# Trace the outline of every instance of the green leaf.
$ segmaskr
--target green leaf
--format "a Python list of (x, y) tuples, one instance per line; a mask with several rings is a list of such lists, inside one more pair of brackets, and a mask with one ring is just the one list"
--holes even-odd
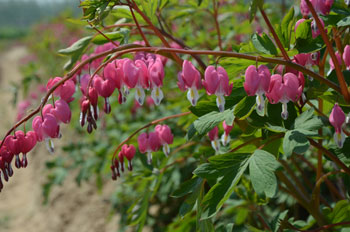
[[(214, 97), (209, 98), (211, 99), (205, 100), (200, 100), (195, 107), (191, 106), (189, 108), (192, 113), (199, 117), (214, 111), (218, 112), (218, 108), (216, 104), (216, 98)], [(229, 109), (238, 103), (242, 98), (242, 97), (246, 96), (246, 93), (243, 87), (233, 88), (231, 95), (227, 97), (225, 97), (225, 109)]]
[[(126, 36), (128, 36), (129, 32), (130, 32), (129, 29), (122, 28), (121, 30), (108, 33), (105, 33), (105, 34), (110, 40), (114, 41), (119, 40), (119, 41), (123, 41)], [(95, 44), (101, 45), (102, 44), (110, 42), (105, 37), (101, 35), (97, 35), (96, 37), (92, 39), (92, 42)]]
[(313, 40), (312, 36), (310, 20), (303, 21), (305, 22), (300, 23), (296, 30), (296, 47), (300, 54), (301, 53), (307, 53), (322, 49), (325, 45), (321, 37), (319, 36)]
[(333, 224), (346, 221), (350, 221), (350, 202), (347, 200), (340, 200), (342, 201), (338, 201), (333, 209), (333, 211), (328, 215), (327, 216), (331, 222)]
[(314, 110), (315, 109), (311, 108), (306, 111), (302, 113), (299, 117), (297, 117), (294, 124), (294, 128), (299, 129), (311, 131), (316, 130), (322, 127), (324, 124), (321, 118), (315, 115), (314, 114)]
[(289, 48), (290, 44), (290, 38), (292, 30), (292, 28), (294, 25), (294, 7), (293, 5), (283, 19), (281, 25), (281, 31), (283, 38), (282, 42), (283, 40), (284, 47)]
[(91, 36), (87, 36), (87, 37), (82, 38), (77, 41), (70, 46), (70, 47), (63, 49), (59, 50), (58, 52), (63, 55), (71, 55), (75, 54), (80, 53), (85, 49), (90, 42), (92, 38)]
[(201, 184), (202, 180), (201, 178), (195, 177), (182, 183), (178, 189), (172, 193), (172, 197), (173, 197), (177, 198), (182, 197), (188, 194), (193, 192), (197, 187), (197, 186)]
[(261, 52), (266, 54), (277, 55), (277, 50), (274, 44), (268, 36), (264, 32), (261, 36), (257, 34), (254, 34), (251, 39), (252, 39), (252, 42), (256, 49)]
[(194, 127), (199, 134), (201, 135), (205, 134), (215, 127), (216, 125), (225, 120), (227, 119), (225, 118), (229, 118), (232, 116), (229, 114), (233, 114), (233, 110), (228, 109), (230, 110), (226, 110), (223, 112), (211, 112), (199, 118), (193, 123)]
[(250, 156), (250, 154), (246, 153), (229, 153), (225, 154), (212, 156), (209, 158), (209, 162), (218, 169), (224, 169), (229, 168), (236, 165), (238, 163)]
[(350, 24), (350, 16), (347, 17), (341, 20), (337, 23), (337, 26), (341, 27), (345, 26), (349, 26)]
[(286, 156), (290, 156), (293, 152), (300, 154), (306, 152), (309, 147), (309, 142), (307, 138), (304, 134), (297, 130), (289, 130), (285, 135), (283, 141), (283, 149)]
[(244, 161), (238, 162), (232, 167), (232, 171), (227, 173), (222, 179), (213, 186), (205, 196), (202, 203), (203, 211), (201, 219), (206, 219), (214, 216), (220, 209), (226, 200), (230, 197), (233, 192), (235, 187), (238, 183), (241, 177), (246, 169), (248, 165), (248, 156)]
[(204, 163), (196, 168), (193, 172), (193, 174), (202, 178), (209, 179), (215, 179), (225, 174), (226, 169), (223, 170), (219, 170), (216, 166), (210, 163)]
[(309, 20), (306, 20), (304, 21), (297, 26), (295, 37), (296, 35), (296, 39), (304, 39), (304, 40), (308, 39), (312, 37), (311, 29), (311, 25)]
[(279, 164), (276, 159), (273, 155), (265, 151), (261, 150), (256, 150), (251, 157), (249, 161), (249, 171), (252, 184), (254, 189), (258, 194), (265, 193), (266, 196), (270, 198), (274, 196), (276, 192), (277, 188), (277, 181), (276, 177), (274, 173)]
[(249, 14), (250, 18), (249, 20), (251, 23), (254, 18), (258, 9), (258, 7), (262, 7), (263, 6), (263, 2), (265, 1), (262, 0), (252, 0), (250, 4), (249, 10), (250, 16)]
[(254, 109), (256, 101), (255, 97), (253, 96), (245, 96), (234, 108), (234, 113), (235, 117), (237, 117), (241, 120), (245, 119), (246, 118), (251, 114)]

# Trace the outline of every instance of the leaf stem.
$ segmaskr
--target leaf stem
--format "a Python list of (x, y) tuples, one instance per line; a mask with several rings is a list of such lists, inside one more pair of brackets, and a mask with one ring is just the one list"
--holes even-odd
[(281, 52), (283, 56), (286, 61), (290, 61), (290, 59), (284, 47), (281, 42), (272, 25), (265, 12), (262, 7), (263, 6), (259, 6), (260, 11), (270, 31), (273, 36), (275, 41)]
[(220, 27), (218, 20), (218, 10), (219, 2), (216, 1), (218, 0), (214, 0), (212, 1), (213, 3), (213, 7), (214, 11), (213, 12), (213, 16), (215, 23), (215, 25), (217, 33), (218, 41), (218, 45), (221, 51), (223, 50), (222, 43)]

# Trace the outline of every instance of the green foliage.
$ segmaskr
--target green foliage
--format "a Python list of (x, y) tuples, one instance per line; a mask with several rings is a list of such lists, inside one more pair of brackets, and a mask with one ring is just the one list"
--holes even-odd
[(277, 55), (277, 50), (275, 46), (269, 37), (264, 32), (261, 37), (259, 34), (254, 34), (251, 39), (253, 44), (257, 50), (263, 53), (273, 55)]

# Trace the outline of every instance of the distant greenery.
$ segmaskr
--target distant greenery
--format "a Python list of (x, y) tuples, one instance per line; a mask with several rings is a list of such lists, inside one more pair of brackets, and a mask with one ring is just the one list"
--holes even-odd
[(78, 1), (65, 0), (60, 2), (50, 1), (45, 2), (40, 4), (35, 1), (11, 0), (7, 0), (5, 1), (0, 1), (0, 39), (11, 39), (18, 38), (22, 36), (27, 33), (31, 25), (39, 22), (46, 21), (53, 17), (58, 15), (61, 12), (68, 9), (71, 10), (74, 15), (78, 15), (81, 11), (78, 7)]

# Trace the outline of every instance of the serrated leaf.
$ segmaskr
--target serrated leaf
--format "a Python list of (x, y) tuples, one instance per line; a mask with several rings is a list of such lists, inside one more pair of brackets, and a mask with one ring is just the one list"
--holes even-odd
[(274, 44), (270, 38), (264, 32), (261, 36), (257, 34), (254, 34), (251, 39), (254, 46), (257, 50), (263, 53), (273, 55), (277, 55), (277, 50)]
[(172, 193), (172, 197), (173, 197), (177, 198), (182, 197), (188, 194), (193, 192), (197, 187), (197, 186), (201, 184), (202, 180), (202, 179), (198, 177), (195, 177), (182, 183), (177, 190)]
[(276, 192), (277, 188), (277, 181), (276, 177), (274, 173), (279, 164), (276, 159), (273, 155), (265, 151), (261, 150), (256, 150), (251, 157), (249, 161), (249, 171), (252, 184), (254, 189), (258, 194), (265, 193), (266, 196), (270, 198), (274, 196)]
[(350, 24), (350, 16), (347, 17), (341, 20), (337, 23), (337, 26), (341, 27), (345, 26), (349, 26)]
[(229, 153), (225, 154), (212, 156), (209, 158), (209, 162), (214, 166), (219, 169), (222, 169), (229, 168), (236, 165), (238, 163), (250, 156), (250, 154), (248, 153)]
[(324, 124), (321, 118), (315, 115), (314, 114), (314, 110), (315, 109), (311, 108), (306, 111), (302, 113), (299, 117), (297, 117), (294, 124), (294, 128), (299, 129), (310, 131), (313, 131), (318, 129), (322, 127)]
[(290, 156), (293, 152), (300, 154), (304, 153), (308, 149), (310, 145), (306, 135), (297, 130), (289, 130), (285, 135), (283, 141), (283, 147), (284, 153), (286, 156)]
[(235, 187), (239, 181), (244, 172), (248, 166), (249, 157), (247, 157), (243, 160), (240, 160), (232, 167), (232, 171), (227, 173), (223, 178), (214, 185), (204, 197), (202, 204), (203, 211), (201, 219), (205, 219), (209, 218), (213, 216), (217, 213), (224, 203), (231, 195), (233, 192)]
[(245, 118), (249, 117), (250, 113), (253, 111), (255, 106), (256, 100), (254, 96), (246, 96), (234, 107), (234, 111), (233, 112), (235, 116), (241, 120), (245, 119)]
[(214, 165), (210, 163), (204, 163), (196, 168), (192, 173), (202, 178), (207, 179), (215, 179), (225, 174), (226, 169), (224, 170), (220, 170)]
[(232, 116), (229, 114), (233, 114), (233, 110), (229, 109), (230, 110), (226, 110), (223, 112), (211, 112), (197, 119), (193, 124), (196, 131), (201, 135), (205, 134), (215, 127), (216, 125), (225, 120), (227, 120), (225, 119)]

